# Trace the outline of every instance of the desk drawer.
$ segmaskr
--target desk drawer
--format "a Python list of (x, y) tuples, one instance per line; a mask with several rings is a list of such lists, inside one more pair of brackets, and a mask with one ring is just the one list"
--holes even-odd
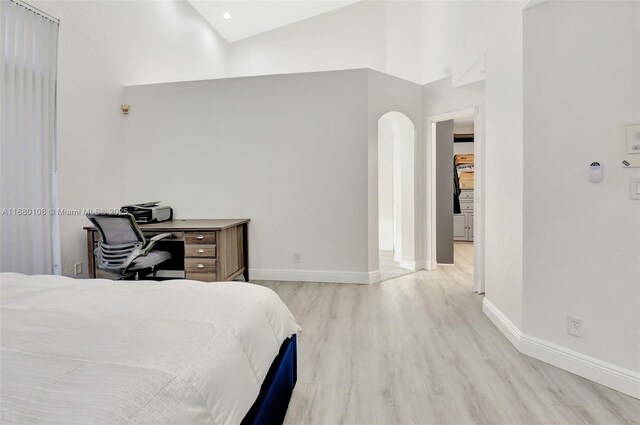
[(216, 258), (217, 249), (217, 245), (210, 245), (193, 244), (189, 245), (185, 245), (185, 257), (193, 257)]
[(216, 232), (185, 232), (185, 244), (216, 244)]
[(462, 190), (459, 197), (461, 200), (464, 199), (473, 199), (474, 197), (474, 192), (472, 191), (466, 190)]
[(211, 258), (185, 258), (185, 270), (188, 276), (191, 273), (216, 273), (216, 260)]
[(216, 273), (205, 273), (187, 272), (185, 278), (189, 280), (193, 280), (205, 282), (213, 282), (218, 281)]

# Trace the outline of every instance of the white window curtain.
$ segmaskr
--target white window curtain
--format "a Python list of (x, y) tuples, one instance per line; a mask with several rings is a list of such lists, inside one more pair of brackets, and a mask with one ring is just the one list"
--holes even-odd
[(60, 274), (60, 255), (57, 219), (55, 214), (56, 202), (55, 154), (56, 134), (56, 86), (58, 21), (24, 3), (16, 0), (0, 0), (0, 53), (3, 60), (0, 77), (1, 155), (1, 183), (0, 271), (33, 274)]

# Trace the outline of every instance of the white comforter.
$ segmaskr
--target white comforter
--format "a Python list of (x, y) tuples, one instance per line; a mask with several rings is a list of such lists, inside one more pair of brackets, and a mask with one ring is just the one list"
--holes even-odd
[(269, 368), (284, 340), (300, 330), (290, 312), (274, 292), (264, 287), (236, 282), (210, 284), (191, 281), (145, 282), (114, 282), (106, 280), (82, 280), (52, 276), (29, 276), (5, 272), (1, 276), (1, 315), (0, 420), (1, 424), (140, 424), (161, 425), (238, 424), (255, 401)]

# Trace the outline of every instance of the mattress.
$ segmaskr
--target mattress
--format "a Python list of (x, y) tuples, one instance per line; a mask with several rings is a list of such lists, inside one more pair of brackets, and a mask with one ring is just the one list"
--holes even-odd
[(3, 272), (0, 276), (1, 335), (0, 392), (0, 423), (5, 424), (172, 424), (239, 424), (258, 396), (263, 381), (283, 342), (300, 330), (291, 313), (275, 293), (267, 288), (239, 282), (206, 283), (182, 280), (160, 282), (144, 281), (134, 282), (74, 279), (57, 276), (30, 276)]

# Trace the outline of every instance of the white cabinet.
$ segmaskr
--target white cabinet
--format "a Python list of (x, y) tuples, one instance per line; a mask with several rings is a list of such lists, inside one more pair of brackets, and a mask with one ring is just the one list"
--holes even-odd
[(466, 214), (454, 214), (454, 218), (453, 222), (454, 224), (453, 237), (454, 241), (462, 241), (467, 240), (467, 233)]
[(463, 189), (459, 197), (461, 209), (461, 214), (454, 214), (454, 230), (453, 235), (454, 241), (473, 241), (473, 225), (474, 199), (473, 190)]

